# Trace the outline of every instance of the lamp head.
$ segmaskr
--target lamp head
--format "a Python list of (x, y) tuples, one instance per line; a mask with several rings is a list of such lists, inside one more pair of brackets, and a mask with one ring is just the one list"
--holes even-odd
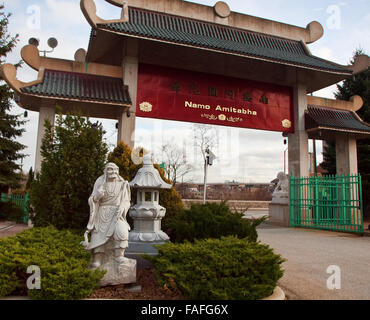
[(55, 49), (57, 47), (58, 43), (57, 39), (53, 37), (52, 37), (50, 38), (49, 38), (47, 42), (49, 47), (52, 47), (50, 48)]
[(33, 45), (37, 47), (39, 46), (39, 39), (33, 37), (29, 39), (28, 42), (30, 45)]

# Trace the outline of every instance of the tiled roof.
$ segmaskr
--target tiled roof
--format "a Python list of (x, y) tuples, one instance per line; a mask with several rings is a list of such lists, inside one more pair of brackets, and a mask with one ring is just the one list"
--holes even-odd
[(172, 15), (135, 8), (129, 8), (129, 22), (118, 22), (103, 24), (98, 24), (98, 28), (123, 34), (127, 34), (145, 38), (149, 38), (199, 47), (217, 50), (281, 62), (318, 69), (351, 74), (351, 72), (331, 62), (309, 55), (301, 42), (277, 37), (213, 23), (206, 22)]
[(46, 69), (44, 72), (44, 76), (42, 82), (37, 84), (21, 88), (22, 92), (27, 94), (53, 97), (58, 98), (76, 99), (84, 101), (104, 102), (113, 104), (128, 105), (132, 103), (129, 95), (127, 86), (124, 86), (122, 79), (118, 78), (88, 74), (51, 70)]
[(349, 111), (330, 109), (312, 105), (308, 105), (308, 107), (305, 116), (306, 130), (310, 129), (319, 128), (332, 129), (343, 130), (347, 130), (361, 132), (370, 134), (370, 125), (368, 125), (364, 122), (362, 122), (355, 112)]

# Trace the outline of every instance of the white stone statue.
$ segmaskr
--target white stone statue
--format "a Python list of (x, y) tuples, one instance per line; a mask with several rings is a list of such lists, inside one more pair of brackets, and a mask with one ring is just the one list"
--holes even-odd
[[(102, 264), (108, 241), (112, 239), (115, 259), (118, 263), (124, 261), (124, 252), (128, 245), (128, 235), (130, 227), (126, 220), (126, 215), (130, 207), (131, 196), (129, 183), (119, 176), (119, 168), (113, 163), (108, 163), (105, 167), (104, 174), (97, 179), (94, 186), (93, 191), (88, 201), (90, 208), (90, 216), (85, 235), (85, 240), (83, 244), (87, 250), (93, 251), (93, 260), (90, 266), (93, 269), (100, 267)], [(91, 232), (91, 240), (89, 244), (87, 236)]]
[(273, 203), (288, 203), (289, 201), (289, 183), (288, 176), (283, 172), (279, 172), (277, 176), (278, 180), (279, 180), (275, 189), (273, 193), (272, 202)]
[[(125, 250), (128, 246), (128, 239), (130, 227), (126, 220), (126, 216), (130, 206), (131, 195), (129, 183), (119, 176), (119, 168), (113, 163), (109, 163), (105, 165), (104, 174), (97, 179), (94, 185), (93, 191), (88, 201), (90, 208), (90, 216), (83, 242), (81, 242), (85, 249), (93, 252), (93, 260), (88, 268), (94, 269), (98, 268), (107, 271), (100, 283), (101, 286), (133, 283), (136, 282), (136, 260), (124, 257)], [(88, 239), (89, 232), (91, 235), (90, 243)]]

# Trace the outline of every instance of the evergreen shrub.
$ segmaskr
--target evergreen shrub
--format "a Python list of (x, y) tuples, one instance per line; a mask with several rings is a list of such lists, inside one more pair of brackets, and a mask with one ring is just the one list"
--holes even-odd
[(144, 256), (153, 263), (155, 273), (160, 284), (174, 290), (180, 290), (185, 297), (192, 300), (251, 300), (262, 299), (271, 295), (276, 287), (278, 280), (284, 275), (281, 265), (284, 261), (280, 255), (275, 254), (269, 246), (235, 237), (231, 236), (215, 239), (195, 240), (194, 243), (186, 242), (182, 244), (167, 243), (163, 245), (157, 245), (159, 255), (154, 257)]
[(16, 223), (23, 223), (23, 219), (25, 214), (23, 210), (11, 201), (7, 201), (9, 202), (0, 202), (0, 219), (2, 219), (15, 222)]
[[(18, 294), (26, 294), (33, 299), (54, 300), (62, 300), (81, 299), (91, 295), (98, 286), (100, 280), (103, 276), (104, 272), (98, 270), (92, 271), (87, 268), (90, 262), (91, 254), (83, 249), (80, 243), (83, 235), (67, 230), (59, 231), (53, 227), (47, 227), (45, 228), (35, 228), (29, 229), (18, 234), (16, 236), (0, 239), (0, 296), (4, 296)], [(32, 265), (39, 266), (41, 273), (41, 289), (27, 289), (27, 279), (33, 274), (27, 274), (27, 268)]]
[(239, 238), (247, 238), (253, 242), (257, 241), (258, 236), (256, 228), (265, 219), (258, 219), (251, 221), (242, 218), (243, 214), (231, 212), (226, 202), (221, 202), (220, 204), (216, 203), (196, 204), (191, 205), (191, 209), (180, 211), (174, 216), (163, 220), (163, 229), (171, 236), (171, 241), (179, 243), (186, 241), (193, 241), (196, 239), (219, 238), (223, 236), (228, 236), (233, 235)]
[(94, 127), (88, 118), (77, 115), (69, 115), (63, 116), (59, 113), (56, 118), (56, 123), (53, 127), (49, 121), (45, 121), (45, 134), (42, 142), (41, 153), (43, 159), (40, 172), (31, 184), (30, 200), (33, 211), (30, 217), (35, 227), (45, 227), (51, 225), (59, 229), (85, 229), (88, 222), (90, 209), (88, 203), (95, 181), (103, 172), (108, 150), (107, 146), (103, 139), (104, 132), (101, 124)]
[[(21, 187), (22, 178), (21, 169), (22, 171), (21, 161), (26, 155), (21, 152), (27, 147), (18, 141), (25, 131), (23, 126), (26, 122), (20, 114), (16, 114), (16, 110), (12, 101), (14, 98), (14, 91), (2, 80), (0, 83), (0, 193), (7, 193), (9, 188), (15, 189)], [(13, 35), (8, 33), (11, 14), (6, 12), (3, 1), (0, 5), (0, 65), (4, 64), (6, 59), (16, 47), (19, 40), (19, 34)], [(20, 66), (19, 62), (16, 67)], [(1, 75), (0, 79), (4, 80)], [(11, 5), (7, 4), (7, 7)]]

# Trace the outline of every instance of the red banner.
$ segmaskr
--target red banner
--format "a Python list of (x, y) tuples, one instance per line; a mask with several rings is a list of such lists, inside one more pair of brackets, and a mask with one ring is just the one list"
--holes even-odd
[(269, 84), (247, 80), (175, 69), (143, 64), (139, 64), (136, 116), (200, 123), (284, 132), (294, 132), (293, 113), (293, 93), (290, 87)]

